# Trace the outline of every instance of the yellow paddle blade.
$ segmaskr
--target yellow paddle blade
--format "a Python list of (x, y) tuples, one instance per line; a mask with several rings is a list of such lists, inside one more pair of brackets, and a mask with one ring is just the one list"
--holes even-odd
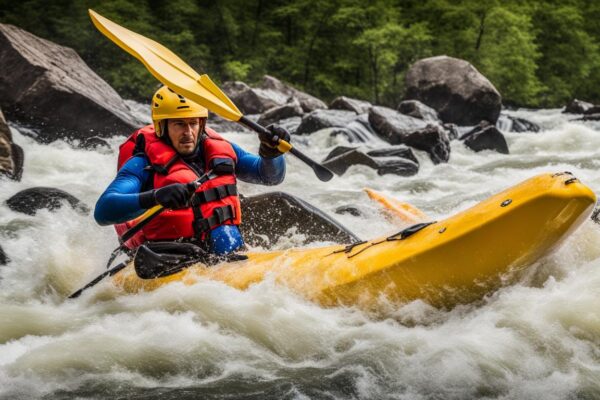
[(161, 82), (179, 94), (203, 106), (224, 118), (237, 122), (243, 115), (230, 99), (205, 75), (203, 79), (198, 73), (171, 51), (159, 43), (127, 29), (111, 21), (90, 9), (89, 14), (96, 28), (116, 44), (143, 63), (150, 73)]
[(422, 222), (428, 219), (427, 215), (416, 207), (410, 204), (388, 196), (369, 188), (364, 188), (365, 191), (371, 199), (379, 202), (390, 215), (404, 224), (408, 223), (411, 224)]

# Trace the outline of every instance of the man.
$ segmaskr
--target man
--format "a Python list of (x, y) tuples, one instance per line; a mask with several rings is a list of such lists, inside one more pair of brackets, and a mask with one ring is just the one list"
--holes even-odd
[[(272, 126), (268, 128), (272, 136), (260, 135), (259, 155), (254, 155), (227, 141), (205, 125), (209, 110), (163, 86), (154, 95), (152, 101), (152, 117), (153, 123), (134, 132), (120, 148), (118, 174), (96, 203), (94, 217), (100, 225), (116, 224), (117, 232), (121, 235), (137, 223), (135, 219), (156, 205), (160, 205), (168, 209), (142, 228), (140, 232), (126, 243), (127, 247), (134, 248), (147, 241), (185, 240), (199, 244), (212, 253), (219, 255), (227, 254), (244, 246), (238, 226), (241, 221), (240, 203), (236, 185), (237, 178), (247, 182), (274, 185), (281, 183), (285, 175), (285, 159), (276, 146), (280, 138), (289, 142), (289, 134), (283, 128)], [(193, 192), (187, 184), (209, 172), (210, 179)]]

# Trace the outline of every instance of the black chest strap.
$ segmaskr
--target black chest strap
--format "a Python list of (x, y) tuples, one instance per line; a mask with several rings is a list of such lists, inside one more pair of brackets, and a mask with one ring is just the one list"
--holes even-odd
[[(197, 219), (193, 222), (193, 226), (195, 233), (199, 236), (204, 233), (208, 232), (227, 221), (235, 219), (235, 212), (234, 208), (230, 205), (226, 205), (221, 207), (215, 208), (212, 215), (206, 218)], [(194, 210), (198, 210), (195, 207)]]
[(229, 196), (236, 196), (238, 193), (236, 184), (225, 184), (227, 185), (222, 185), (202, 191), (203, 192), (196, 192), (192, 198), (191, 205), (195, 207), (206, 203), (222, 199)]

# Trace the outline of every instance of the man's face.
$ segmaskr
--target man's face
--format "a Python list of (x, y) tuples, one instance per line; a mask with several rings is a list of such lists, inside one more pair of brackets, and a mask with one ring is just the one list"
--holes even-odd
[(187, 155), (192, 154), (196, 147), (200, 131), (204, 124), (205, 120), (204, 118), (183, 118), (179, 119), (169, 119), (167, 122), (168, 130), (168, 134), (174, 148), (181, 155)]

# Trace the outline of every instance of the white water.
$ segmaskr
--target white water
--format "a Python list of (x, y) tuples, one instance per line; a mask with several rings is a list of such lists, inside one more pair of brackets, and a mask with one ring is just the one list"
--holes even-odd
[[(107, 282), (71, 302), (64, 297), (102, 271), (110, 250), (118, 245), (112, 228), (96, 226), (91, 215), (81, 215), (67, 206), (55, 212), (42, 211), (32, 217), (10, 211), (3, 202), (16, 192), (32, 186), (50, 186), (66, 190), (91, 206), (115, 174), (116, 149), (122, 138), (110, 140), (113, 151), (79, 151), (63, 141), (43, 146), (13, 129), (15, 142), (24, 148), (26, 157), (22, 182), (0, 181), (0, 243), (12, 261), (0, 269), (0, 398), (252, 398), (527, 399), (600, 399), (600, 228), (589, 220), (561, 249), (533, 267), (522, 282), (494, 293), (479, 304), (462, 306), (450, 311), (437, 310), (419, 301), (395, 307), (382, 319), (348, 308), (323, 309), (266, 280), (244, 292), (207, 280), (190, 287), (174, 284), (151, 293), (123, 296)], [(600, 124), (571, 122), (557, 110), (511, 112), (543, 125), (543, 133), (506, 133), (511, 154), (474, 153), (454, 141), (450, 163), (434, 166), (424, 153), (417, 152), (422, 168), (416, 177), (379, 176), (367, 167), (352, 167), (347, 174), (328, 183), (319, 182), (303, 164), (289, 157), (286, 182), (277, 188), (299, 196), (330, 213), (339, 205), (356, 204), (366, 213), (363, 217), (335, 216), (360, 236), (367, 238), (395, 231), (361, 190), (365, 185), (415, 204), (435, 219), (443, 218), (540, 172), (570, 171), (599, 193)], [(335, 144), (329, 138), (293, 138), (303, 150), (320, 160)], [(228, 138), (253, 151), (258, 147), (253, 134), (229, 134)], [(243, 184), (242, 192), (249, 195), (271, 189)], [(279, 247), (294, 246), (295, 238), (280, 240)]]

